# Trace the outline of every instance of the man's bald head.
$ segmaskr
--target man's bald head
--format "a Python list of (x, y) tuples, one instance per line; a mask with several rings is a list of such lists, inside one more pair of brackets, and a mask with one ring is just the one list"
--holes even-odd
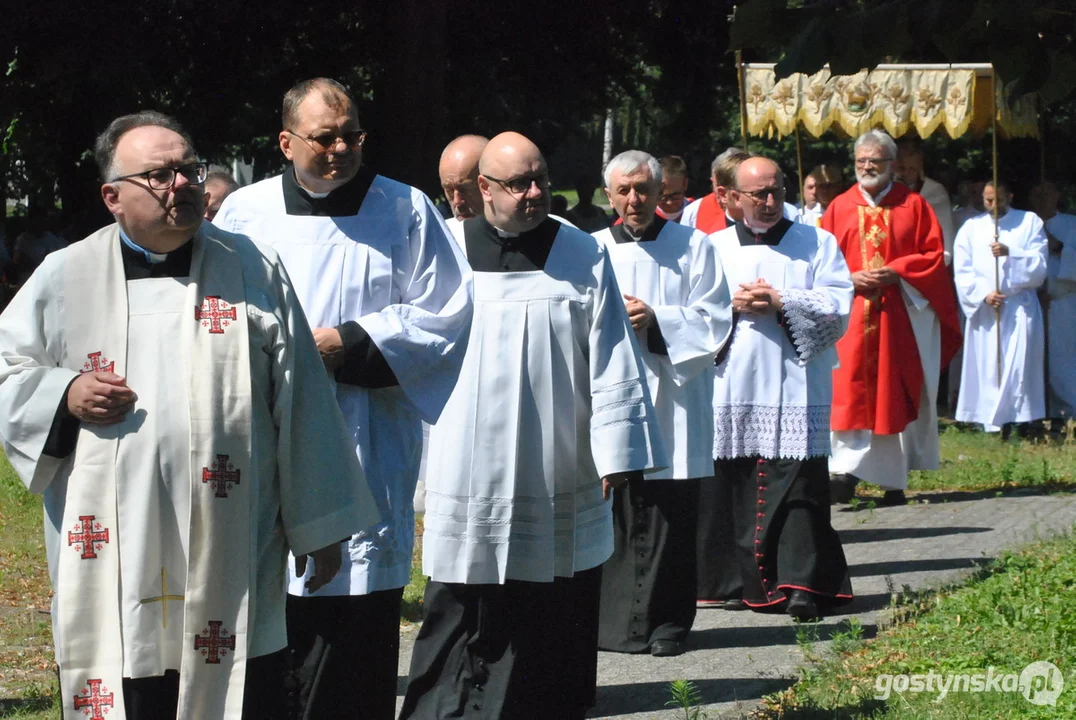
[(785, 192), (783, 173), (777, 163), (765, 157), (752, 157), (743, 161), (736, 170), (734, 187), (730, 193), (730, 203), (742, 212), (743, 222), (754, 231), (759, 232), (769, 229), (778, 223), (783, 216), (783, 207)]
[(456, 219), (463, 220), (474, 217), (482, 212), (482, 199), (478, 187), (479, 160), (483, 151), (489, 142), (488, 138), (474, 134), (457, 137), (446, 146), (442, 153), (439, 165), (439, 175), (442, 189)]
[(514, 132), (504, 132), (491, 139), (483, 151), (479, 163), (479, 183), (486, 219), (496, 227), (507, 232), (524, 232), (534, 228), (547, 217), (550, 205), (549, 178), (546, 162), (537, 146), (521, 134)]

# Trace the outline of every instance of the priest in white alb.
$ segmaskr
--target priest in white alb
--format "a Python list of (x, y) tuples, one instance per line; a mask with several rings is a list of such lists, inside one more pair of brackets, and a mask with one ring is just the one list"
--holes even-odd
[(168, 717), (259, 720), (292, 717), (286, 689), (285, 567), (290, 549), (303, 567), (310, 552), (316, 561), (307, 581), (312, 591), (328, 583), (341, 565), (342, 539), (378, 518), (319, 357), (283, 266), (272, 251), (260, 251), (249, 239), (202, 223), (207, 165), (198, 160), (186, 132), (171, 118), (151, 111), (116, 118), (97, 140), (96, 157), (104, 181), (101, 198), (118, 222), (47, 258), (0, 317), (0, 429), (6, 455), (31, 491), (44, 494), (46, 546), (54, 591), (52, 619), (64, 719), (151, 720)]
[(1046, 332), (1047, 342), (1047, 413), (1051, 420), (1051, 433), (1061, 437), (1066, 433), (1065, 422), (1076, 416), (1076, 215), (1058, 212), (1059, 193), (1055, 183), (1047, 181), (1035, 187), (1031, 194), (1031, 202), (1034, 209), (1044, 223), (1048, 241), (1048, 267), (1047, 288), (1048, 302)]
[[(1008, 425), (1025, 423), (1045, 417), (1045, 395), (1044, 366), (1045, 343), (1043, 318), (1037, 292), (1047, 279), (1047, 239), (1042, 220), (1033, 213), (1011, 208), (1012, 196), (1005, 183), (988, 183), (983, 192), (983, 202), (987, 211), (965, 222), (958, 231), (954, 245), (953, 269), (957, 292), (966, 320), (961, 386), (956, 415), (957, 421), (980, 423), (989, 431), (999, 431)], [(998, 219), (998, 235), (995, 240), (995, 202)], [(1000, 323), (1000, 370), (998, 348)]]
[(733, 335), (717, 364), (714, 394), (716, 480), (731, 484), (737, 558), (743, 585), (743, 603), (753, 610), (782, 610), (798, 620), (809, 620), (852, 598), (850, 579), (840, 539), (830, 524), (827, 457), (830, 450), (829, 416), (832, 393), (832, 369), (837, 363), (836, 344), (847, 326), (854, 291), (850, 273), (835, 237), (827, 231), (781, 217), (786, 179), (777, 164), (767, 158), (751, 158), (740, 164), (728, 200), (743, 216), (734, 226), (710, 237), (718, 249), (733, 296)]
[(539, 149), (523, 136), (508, 131), (492, 139), (482, 155), (479, 181), (484, 203), (484, 216), (464, 222), (465, 250), (474, 273), (475, 310), (465, 362), (458, 384), (431, 435), (430, 463), (439, 472), (428, 475), (422, 570), (430, 577), (424, 597), (425, 618), (414, 647), (401, 718), (582, 718), (595, 700), (601, 566), (613, 549), (610, 489), (666, 464), (645, 374), (608, 253), (593, 237), (549, 218), (549, 173)]
[(663, 169), (657, 160), (645, 152), (630, 150), (613, 157), (604, 171), (605, 192), (622, 223), (594, 234), (609, 254), (636, 337), (670, 466), (613, 491), (614, 552), (603, 568), (599, 647), (606, 650), (667, 656), (680, 654), (696, 613), (696, 523), (700, 482), (713, 482), (712, 445), (713, 360), (731, 328), (730, 293), (714, 246), (703, 233), (656, 216)]
[(455, 138), (443, 150), (438, 167), (438, 172), (442, 190), (452, 212), (452, 216), (446, 222), (455, 239), (462, 244), (462, 223), (466, 220), (482, 214), (482, 201), (478, 186), (478, 167), (481, 154), (488, 142), (488, 138), (479, 135), (467, 134)]
[(289, 577), (289, 641), (301, 660), (300, 684), (304, 710), (310, 717), (332, 717), (343, 708), (362, 708), (365, 718), (394, 718), (402, 591), (409, 581), (414, 541), (413, 499), (419, 474), (423, 421), (435, 423), (457, 379), (472, 310), (470, 274), (462, 254), (430, 200), (418, 190), (380, 175), (362, 164), (363, 132), (354, 100), (342, 85), (324, 77), (298, 83), (284, 97), (280, 148), (291, 164), (284, 173), (239, 190), (225, 201), (215, 223), (275, 249), (288, 269), (326, 365), (336, 379), (335, 394), (383, 520), (351, 537), (343, 573), (318, 593), (310, 594), (301, 575)]

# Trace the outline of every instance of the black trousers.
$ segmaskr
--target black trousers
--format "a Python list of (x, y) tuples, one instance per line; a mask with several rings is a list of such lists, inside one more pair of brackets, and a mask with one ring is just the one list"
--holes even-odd
[[(599, 640), (599, 649), (621, 652), (644, 652), (657, 640), (684, 641), (696, 617), (696, 526), (699, 480), (655, 480), (637, 479), (615, 490), (613, 498), (614, 552), (602, 567), (602, 589)], [(708, 478), (701, 482), (713, 482)]]
[[(242, 715), (243, 720), (292, 720), (296, 708), (294, 683), (289, 680), (289, 655), (286, 649), (247, 660)], [(179, 673), (171, 669), (162, 676), (135, 679), (123, 678), (123, 694), (127, 720), (176, 720), (179, 696)]]
[(341, 719), (392, 720), (395, 716), (397, 677), (399, 654), (399, 626), (403, 588), (355, 596), (301, 597), (289, 595), (287, 599), (287, 619), (289, 643), (298, 666), (299, 696), (303, 720)]
[(719, 476), (715, 461), (715, 478), (699, 480), (698, 495), (697, 542), (697, 595), (698, 599), (721, 600), (742, 597), (743, 585), (739, 564), (737, 560), (732, 491), (732, 483), (726, 478)]
[(596, 699), (598, 617), (602, 570), (600, 566), (546, 583), (508, 581), (503, 585), (471, 585), (428, 582), (425, 595), (425, 618), (413, 650), (408, 687), (400, 719), (437, 720), (444, 718), (465, 718), (473, 720), (515, 720), (519, 719), (582, 720)]

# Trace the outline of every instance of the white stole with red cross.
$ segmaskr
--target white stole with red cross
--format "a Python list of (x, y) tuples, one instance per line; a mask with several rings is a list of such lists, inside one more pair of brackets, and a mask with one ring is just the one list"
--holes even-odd
[[(190, 419), (190, 517), (178, 718), (241, 718), (246, 660), (249, 592), (252, 586), (249, 481), (251, 446), (251, 380), (245, 293), (241, 263), (234, 249), (200, 231), (196, 234), (181, 342)], [(60, 667), (65, 720), (123, 720), (122, 674), (124, 665), (120, 603), (120, 528), (115, 473), (120, 427), (82, 424), (68, 485), (57, 581), (57, 661)], [(65, 312), (66, 363), (74, 370), (87, 370), (87, 359), (100, 358), (94, 367), (125, 375), (128, 352), (127, 286), (116, 225), (110, 226), (70, 248), (64, 287), (71, 290)]]

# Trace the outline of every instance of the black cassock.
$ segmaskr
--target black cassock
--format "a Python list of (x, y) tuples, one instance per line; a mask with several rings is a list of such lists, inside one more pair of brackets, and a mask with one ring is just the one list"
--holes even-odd
[(846, 603), (853, 598), (846, 560), (840, 540), (830, 521), (827, 458), (820, 457), (803, 460), (787, 459), (768, 459), (755, 456), (719, 461), (716, 465), (719, 481), (727, 482), (732, 487), (732, 504), (735, 515), (736, 554), (743, 584), (743, 600), (751, 609), (781, 606), (794, 589), (810, 591), (823, 608)]
[(700, 482), (697, 507), (697, 598), (701, 600), (724, 600), (740, 598), (743, 592), (743, 584), (736, 554), (736, 545), (733, 519), (732, 486), (728, 480), (719, 476), (715, 463), (715, 479)]
[(603, 566), (601, 609), (599, 631), (599, 649), (622, 652), (644, 652), (656, 640), (684, 640), (695, 619), (696, 581), (696, 515), (700, 483), (712, 483), (711, 478), (700, 480), (633, 480), (613, 492), (614, 553)]

